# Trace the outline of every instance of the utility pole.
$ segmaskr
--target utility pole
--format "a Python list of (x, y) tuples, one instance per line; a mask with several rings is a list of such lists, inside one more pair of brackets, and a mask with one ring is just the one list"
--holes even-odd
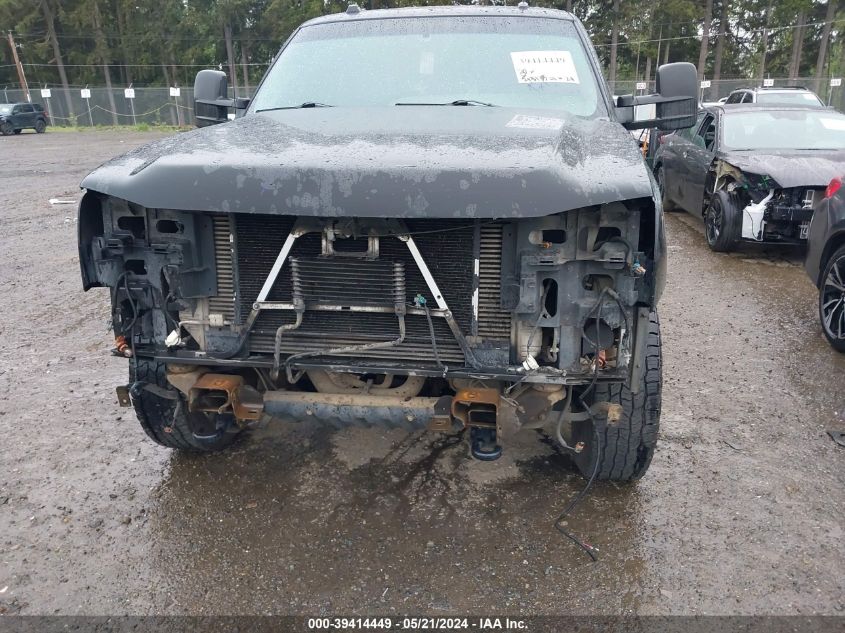
[(11, 49), (14, 62), (16, 66), (19, 80), (21, 87), (25, 94), (25, 97), (28, 102), (31, 102), (31, 98), (25, 76), (23, 67), (19, 59), (14, 39), (11, 31), (8, 31), (8, 39)]

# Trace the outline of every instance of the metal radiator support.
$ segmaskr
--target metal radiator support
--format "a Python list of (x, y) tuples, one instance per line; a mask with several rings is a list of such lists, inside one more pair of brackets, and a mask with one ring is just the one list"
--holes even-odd
[[(297, 281), (294, 277), (293, 267), (296, 259), (290, 257), (295, 241), (309, 233), (315, 233), (325, 229), (324, 225), (311, 218), (299, 218), (289, 232), (281, 249), (251, 309), (242, 330), (242, 344), (246, 341), (262, 310), (293, 310), (297, 312), (296, 322), (278, 327), (274, 341), (274, 366), (281, 368), (281, 342), (285, 332), (301, 327), (304, 310), (388, 313), (392, 310), (399, 318), (399, 337), (394, 340), (358, 345), (345, 345), (332, 348), (301, 352), (288, 357), (285, 363), (290, 377), (290, 364), (305, 357), (340, 355), (348, 355), (369, 350), (395, 347), (405, 341), (406, 331), (404, 318), (406, 314), (426, 316), (426, 311), (418, 307), (407, 305), (404, 262), (394, 262), (392, 274), (393, 280), (393, 306), (379, 305), (371, 301), (358, 304), (343, 297), (343, 305), (336, 305), (332, 302), (314, 301), (303, 295), (302, 278)], [(385, 229), (406, 246), (438, 308), (428, 311), (430, 316), (443, 318), (468, 364), (476, 369), (480, 366), (412, 236), (402, 221), (387, 221)], [(291, 260), (291, 284), (294, 288), (293, 301), (273, 301), (268, 298), (288, 258)], [(308, 262), (308, 270), (313, 271), (317, 260), (305, 258), (302, 263)], [(299, 284), (299, 303), (295, 293)], [(313, 283), (310, 279), (306, 287), (311, 288)]]

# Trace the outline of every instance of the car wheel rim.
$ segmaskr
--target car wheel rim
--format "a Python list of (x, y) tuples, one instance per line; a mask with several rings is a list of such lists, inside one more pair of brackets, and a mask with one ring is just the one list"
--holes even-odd
[(707, 215), (707, 219), (706, 228), (708, 241), (712, 244), (718, 240), (721, 230), (722, 218), (721, 209), (715, 205), (711, 205), (710, 209)]
[(836, 339), (845, 340), (845, 273), (845, 256), (833, 263), (824, 282), (821, 292), (821, 309), (823, 326), (830, 337)]

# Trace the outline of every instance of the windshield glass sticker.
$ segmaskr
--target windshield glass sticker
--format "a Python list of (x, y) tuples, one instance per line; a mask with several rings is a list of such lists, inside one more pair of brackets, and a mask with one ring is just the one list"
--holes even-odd
[(511, 53), (512, 62), (519, 83), (580, 83), (571, 53), (567, 51), (524, 51)]
[(842, 131), (845, 130), (845, 119), (835, 118), (820, 118), (821, 124), (826, 128), (830, 130)]
[(523, 115), (515, 115), (505, 126), (511, 128), (528, 129), (551, 130), (559, 130), (563, 123), (561, 119), (554, 118)]

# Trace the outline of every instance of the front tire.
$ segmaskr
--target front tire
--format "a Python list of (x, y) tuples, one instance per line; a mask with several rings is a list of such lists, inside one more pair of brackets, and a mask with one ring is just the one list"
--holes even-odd
[[(662, 359), (659, 320), (656, 312), (652, 312), (649, 317), (645, 365), (638, 391), (635, 395), (626, 384), (598, 384), (584, 402), (591, 406), (600, 402), (608, 402), (621, 405), (623, 411), (620, 420), (612, 425), (603, 424), (598, 435), (601, 457), (595, 479), (620, 482), (634, 481), (642, 477), (649, 468), (657, 444), (662, 392)], [(585, 449), (575, 455), (575, 462), (581, 474), (589, 479), (595, 470), (597, 453), (594, 425), (590, 421), (573, 423), (573, 439), (575, 443), (584, 442)]]
[(3, 122), (5, 123), (0, 124), (0, 134), (7, 136), (14, 134), (14, 129), (12, 125), (7, 122)]
[(819, 315), (823, 332), (829, 343), (836, 350), (845, 354), (845, 245), (836, 251), (827, 262), (821, 280), (819, 295)]
[(182, 393), (172, 387), (166, 379), (166, 365), (151, 360), (141, 359), (132, 359), (137, 371), (130, 364), (130, 376), (132, 400), (136, 415), (143, 429), (151, 439), (162, 446), (187, 452), (203, 453), (222, 450), (231, 444), (240, 430), (231, 415), (211, 414), (187, 411), (187, 403)]
[(676, 204), (668, 198), (666, 191), (665, 178), (665, 170), (661, 164), (656, 170), (655, 176), (660, 194), (661, 194), (662, 207), (665, 212), (680, 210)]
[(705, 234), (708, 245), (713, 252), (728, 252), (734, 249), (740, 235), (741, 227), (740, 203), (737, 195), (720, 190), (711, 197), (710, 204), (705, 214)]

